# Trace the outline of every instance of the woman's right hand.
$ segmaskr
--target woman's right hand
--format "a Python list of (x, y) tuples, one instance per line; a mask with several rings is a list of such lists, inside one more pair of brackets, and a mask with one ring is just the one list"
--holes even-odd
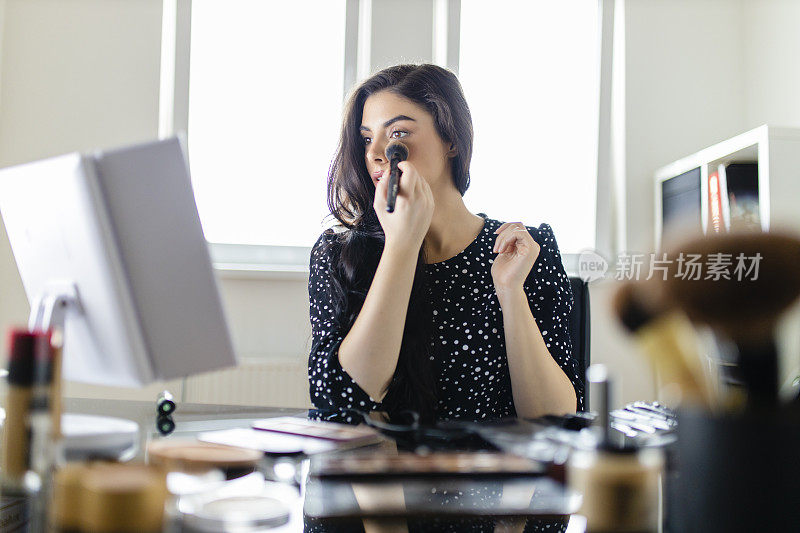
[(382, 227), (386, 238), (386, 246), (412, 253), (418, 252), (429, 229), (435, 205), (432, 192), (427, 182), (417, 171), (413, 164), (408, 161), (402, 161), (397, 165), (402, 174), (398, 182), (399, 188), (394, 212), (390, 213), (386, 211), (389, 176), (388, 172), (377, 182), (374, 206), (377, 216)]

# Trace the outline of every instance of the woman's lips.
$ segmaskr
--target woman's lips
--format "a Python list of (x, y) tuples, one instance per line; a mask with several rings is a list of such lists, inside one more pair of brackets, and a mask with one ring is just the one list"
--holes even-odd
[(383, 176), (384, 172), (383, 170), (379, 170), (372, 173), (372, 177), (377, 180), (378, 180)]

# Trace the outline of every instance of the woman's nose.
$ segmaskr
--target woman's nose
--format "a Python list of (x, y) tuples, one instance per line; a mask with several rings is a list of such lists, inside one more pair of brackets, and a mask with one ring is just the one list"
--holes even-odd
[(378, 141), (374, 140), (369, 144), (368, 156), (369, 160), (378, 163), (383, 163), (385, 160), (385, 148), (384, 144)]

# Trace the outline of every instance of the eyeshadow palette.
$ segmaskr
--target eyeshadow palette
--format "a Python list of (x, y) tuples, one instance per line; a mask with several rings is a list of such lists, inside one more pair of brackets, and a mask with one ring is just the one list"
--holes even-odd
[(394, 454), (376, 451), (355, 454), (323, 456), (314, 457), (311, 464), (310, 475), (318, 477), (331, 477), (418, 476), (524, 476), (543, 475), (546, 467), (540, 463), (520, 456), (503, 453), (489, 452), (436, 452), (424, 455), (405, 452)]
[(355, 426), (330, 422), (312, 420), (296, 417), (277, 417), (257, 420), (251, 424), (254, 429), (329, 440), (341, 443), (356, 443), (365, 444), (371, 442), (379, 442), (381, 438), (379, 433), (375, 430), (366, 426)]

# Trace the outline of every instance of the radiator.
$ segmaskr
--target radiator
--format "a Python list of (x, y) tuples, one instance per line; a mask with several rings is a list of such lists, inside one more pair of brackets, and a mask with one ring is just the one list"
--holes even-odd
[(307, 362), (302, 358), (297, 359), (263, 360), (244, 360), (239, 367), (192, 376), (186, 379), (184, 402), (278, 407), (311, 408), (308, 383)]

